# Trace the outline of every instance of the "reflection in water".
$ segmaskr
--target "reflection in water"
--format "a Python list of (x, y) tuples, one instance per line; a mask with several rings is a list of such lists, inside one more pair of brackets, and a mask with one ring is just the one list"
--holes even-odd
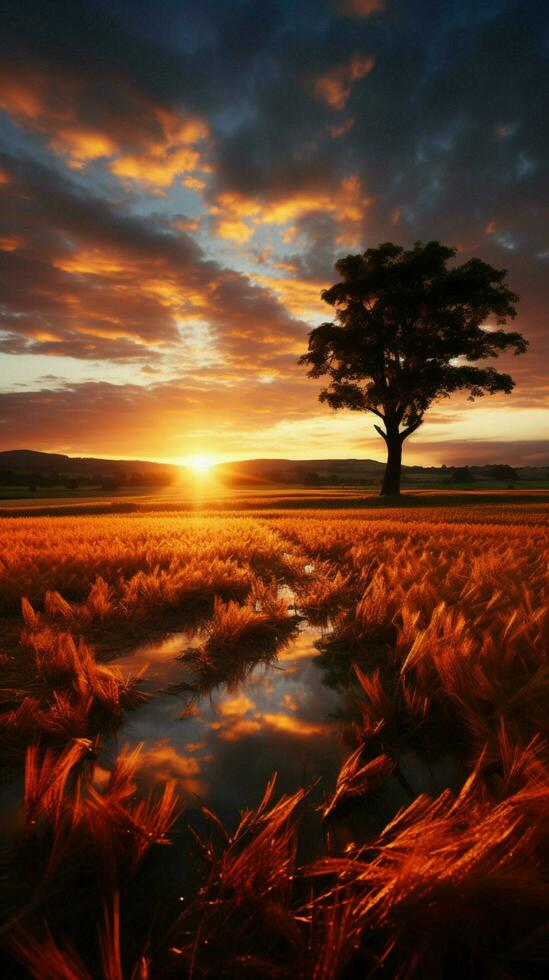
[(278, 772), (278, 791), (290, 793), (319, 781), (323, 795), (332, 792), (341, 763), (348, 751), (337, 736), (334, 718), (343, 711), (344, 695), (326, 686), (314, 664), (320, 631), (302, 626), (292, 640), (284, 645), (276, 659), (272, 654), (267, 662), (249, 662), (246, 679), (240, 682), (231, 676), (211, 690), (193, 693), (196, 682), (191, 661), (176, 659), (190, 647), (198, 650), (205, 639), (198, 633), (173, 635), (160, 644), (142, 646), (117, 662), (126, 671), (148, 664), (147, 687), (152, 691), (178, 692), (159, 695), (129, 715), (123, 727), (107, 747), (107, 755), (113, 757), (122, 745), (144, 742), (140, 775), (146, 785), (175, 777), (189, 805), (196, 804), (196, 796), (232, 827), (241, 808), (256, 806), (272, 773)]
[[(146, 687), (158, 695), (128, 715), (124, 726), (102, 751), (107, 766), (122, 746), (144, 742), (139, 777), (145, 788), (175, 778), (192, 817), (201, 804), (216, 812), (229, 829), (235, 827), (242, 809), (256, 807), (273, 772), (278, 773), (277, 793), (293, 793), (303, 787), (313, 787), (306, 823), (307, 845), (314, 850), (323, 844), (320, 811), (335, 791), (338, 775), (352, 748), (343, 737), (351, 721), (357, 721), (359, 687), (352, 667), (353, 657), (332, 644), (327, 633), (302, 623), (292, 638), (282, 636), (277, 652), (250, 651), (243, 657), (226, 658), (224, 679), (204, 678), (189, 650), (201, 651), (207, 638), (201, 631), (176, 634), (159, 643), (141, 646), (117, 663), (130, 672), (148, 664)], [(401, 807), (408, 805), (421, 791), (436, 795), (447, 786), (457, 789), (463, 779), (463, 767), (450, 755), (427, 759), (403, 746), (395, 757), (395, 768), (362, 795), (353, 796), (352, 806), (330, 817), (324, 828), (330, 845), (340, 850), (350, 842), (364, 841), (379, 832)]]

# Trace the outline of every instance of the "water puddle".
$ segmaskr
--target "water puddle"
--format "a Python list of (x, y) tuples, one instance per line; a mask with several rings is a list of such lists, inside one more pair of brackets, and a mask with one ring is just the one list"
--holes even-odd
[[(428, 761), (410, 750), (401, 752), (396, 775), (390, 775), (374, 793), (322, 824), (320, 812), (334, 792), (341, 767), (354, 748), (344, 737), (350, 722), (360, 720), (356, 697), (359, 693), (351, 667), (353, 659), (341, 653), (336, 657), (327, 653), (323, 642), (332, 630), (316, 628), (302, 620), (293, 636), (287, 637), (268, 656), (226, 657), (222, 681), (216, 668), (213, 680), (198, 673), (192, 656), (208, 639), (204, 630), (186, 630), (140, 644), (112, 661), (127, 676), (145, 669), (141, 688), (152, 697), (125, 715), (122, 726), (113, 734), (101, 740), (94, 779), (99, 783), (107, 780), (119, 751), (142, 745), (137, 774), (140, 791), (160, 794), (166, 782), (174, 779), (185, 807), (179, 826), (199, 821), (202, 807), (215, 811), (229, 832), (235, 828), (242, 810), (256, 808), (274, 772), (277, 776), (276, 797), (310, 788), (304, 836), (306, 843), (303, 859), (316, 856), (326, 843), (340, 851), (349, 843), (369, 840), (421, 792), (435, 796), (448, 786), (457, 791), (466, 776), (456, 756), (446, 752)], [(3, 828), (8, 834), (21, 824), (22, 776), (18, 776), (2, 789)]]
[[(128, 674), (147, 666), (144, 688), (154, 695), (151, 700), (129, 714), (115, 736), (104, 742), (99, 762), (108, 771), (120, 749), (143, 743), (138, 776), (142, 789), (159, 788), (168, 780), (175, 779), (188, 813), (205, 806), (215, 811), (230, 830), (235, 827), (241, 810), (256, 807), (273, 772), (277, 773), (277, 793), (292, 793), (303, 787), (312, 787), (310, 801), (317, 817), (311, 838), (318, 848), (322, 837), (318, 809), (333, 794), (341, 767), (353, 748), (343, 738), (344, 727), (358, 718), (348, 660), (343, 656), (339, 671), (327, 667), (320, 642), (327, 632), (302, 622), (296, 634), (268, 658), (247, 665), (245, 671), (237, 661), (221, 683), (201, 685), (192, 664), (192, 650), (198, 650), (206, 637), (201, 631), (176, 633), (159, 642), (143, 644), (115, 662)], [(442, 753), (429, 761), (410, 750), (401, 753), (397, 773), (363, 803), (356, 803), (351, 814), (330, 822), (330, 837), (337, 850), (351, 840), (364, 840), (379, 832), (401, 807), (408, 806), (419, 793), (438, 794), (447, 786), (458, 789), (465, 776), (455, 756)]]
[(257, 805), (273, 772), (278, 772), (277, 791), (286, 794), (319, 781), (325, 795), (333, 791), (341, 763), (349, 751), (336, 734), (346, 702), (345, 694), (326, 686), (314, 661), (318, 654), (315, 643), (322, 635), (320, 630), (305, 625), (270, 661), (251, 665), (244, 680), (228, 676), (224, 683), (203, 694), (194, 690), (196, 679), (191, 668), (179, 657), (191, 648), (198, 648), (204, 638), (200, 633), (177, 633), (158, 643), (142, 645), (115, 662), (126, 673), (148, 665), (144, 689), (158, 693), (147, 703), (127, 715), (124, 725), (102, 750), (100, 761), (107, 769), (121, 747), (144, 743), (138, 777), (148, 787), (176, 778), (183, 797), (189, 805), (205, 804), (233, 827), (240, 810)]
[[(113, 661), (125, 675), (148, 667), (141, 687), (153, 696), (129, 713), (116, 733), (101, 740), (94, 779), (99, 785), (108, 779), (119, 750), (143, 744), (136, 775), (139, 790), (160, 795), (167, 780), (175, 780), (185, 808), (168, 835), (175, 846), (155, 849), (154, 858), (140, 870), (139, 887), (125, 895), (125, 914), (136, 936), (147, 930), (153, 915), (158, 926), (168, 927), (197, 889), (199, 879), (195, 831), (205, 840), (213, 831), (201, 808), (213, 810), (230, 833), (235, 830), (243, 809), (256, 809), (274, 772), (278, 774), (275, 797), (309, 788), (306, 806), (301, 809), (297, 861), (304, 866), (329, 849), (337, 852), (372, 839), (419, 792), (438, 793), (446, 786), (463, 781), (450, 756), (429, 764), (411, 751), (401, 753), (397, 774), (390, 775), (376, 791), (323, 821), (321, 812), (334, 793), (341, 768), (353, 749), (343, 736), (350, 722), (357, 719), (357, 686), (350, 681), (350, 657), (340, 654), (346, 669), (337, 669), (323, 658), (321, 640), (328, 632), (301, 621), (292, 635), (281, 637), (279, 645), (266, 656), (250, 649), (243, 664), (243, 651), (225, 659), (226, 673), (220, 682), (218, 673), (204, 685), (193, 656), (208, 640), (205, 631), (179, 632), (153, 642), (143, 643)], [(22, 827), (21, 806), (7, 808), (5, 831), (9, 836)]]

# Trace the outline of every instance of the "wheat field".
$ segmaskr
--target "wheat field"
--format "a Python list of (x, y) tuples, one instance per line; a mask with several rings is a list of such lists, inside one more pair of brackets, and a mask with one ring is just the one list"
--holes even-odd
[[(549, 534), (543, 505), (378, 511), (359, 516), (350, 511), (107, 514), (84, 516), (6, 518), (2, 522), (0, 605), (4, 637), (0, 662), (0, 762), (11, 801), (2, 866), (3, 948), (10, 975), (48, 978), (243, 977), (532, 977), (540, 975), (548, 950), (549, 680)], [(186, 827), (186, 804), (176, 777), (144, 790), (138, 773), (148, 745), (122, 748), (109, 769), (101, 758), (101, 744), (152, 704), (177, 695), (147, 688), (147, 672), (124, 670), (119, 656), (146, 636), (150, 642), (183, 630), (197, 639), (180, 657), (186, 680), (180, 686), (182, 726), (200, 701), (223, 689), (247, 703), (249, 677), (260, 667), (268, 675), (284, 666), (283, 656), (307, 629), (315, 629), (314, 659), (325, 681), (352, 706), (346, 719), (310, 719), (309, 742), (329, 723), (343, 755), (338, 777), (321, 788), (320, 804), (306, 783), (279, 795), (274, 781), (228, 825), (202, 802), (200, 827)], [(162, 853), (187, 853), (190, 870), (176, 911), (162, 896)], [(409, 774), (439, 763), (449, 757), (458, 775), (426, 793)], [(394, 785), (403, 795), (383, 826), (374, 828), (362, 819)], [(155, 880), (156, 906), (136, 918), (135, 895)], [(303, 858), (302, 839), (311, 820), (319, 827), (316, 854)]]

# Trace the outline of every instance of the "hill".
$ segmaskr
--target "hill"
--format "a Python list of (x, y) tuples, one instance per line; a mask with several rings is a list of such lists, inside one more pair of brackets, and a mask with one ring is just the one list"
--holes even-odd
[(223, 482), (229, 485), (280, 484), (304, 484), (308, 485), (337, 484), (354, 484), (380, 480), (385, 468), (384, 463), (370, 459), (336, 459), (297, 460), (274, 458), (268, 459), (254, 459), (216, 465), (216, 473)]
[[(122, 489), (126, 487), (163, 487), (185, 479), (185, 469), (174, 465), (140, 460), (115, 460), (92, 457), (78, 457), (21, 449), (0, 452), (0, 487), (27, 487), (34, 490), (41, 487), (73, 489), (93, 487), (106, 490)], [(281, 486), (334, 487), (378, 487), (383, 475), (384, 463), (374, 459), (324, 459), (302, 460), (267, 458), (216, 464), (214, 471), (217, 481), (228, 487)], [(549, 485), (549, 467), (514, 468), (505, 464), (480, 466), (442, 467), (403, 466), (403, 486), (410, 488), (439, 488), (446, 485), (512, 488), (516, 483), (539, 487)]]
[(180, 472), (178, 467), (170, 465), (138, 460), (114, 460), (91, 457), (71, 457), (64, 455), (21, 449), (0, 452), (0, 485), (9, 486), (33, 485), (37, 487), (42, 486), (59, 486), (71, 489), (77, 486), (102, 486), (106, 489), (114, 489), (120, 486), (162, 486), (171, 484)]

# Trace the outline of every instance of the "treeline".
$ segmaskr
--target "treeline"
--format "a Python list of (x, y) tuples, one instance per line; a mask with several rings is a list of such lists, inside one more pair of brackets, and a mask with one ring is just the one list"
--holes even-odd
[[(343, 462), (328, 459), (325, 463), (297, 462), (292, 466), (271, 468), (258, 466), (254, 469), (237, 464), (231, 468), (219, 467), (216, 475), (227, 487), (256, 487), (263, 484), (314, 487), (354, 486), (358, 487), (379, 486), (383, 478), (384, 465), (368, 461), (362, 466), (359, 461)], [(410, 486), (427, 481), (437, 486), (490, 482), (504, 483), (505, 487), (525, 479), (544, 479), (547, 471), (540, 469), (524, 470), (519, 473), (515, 467), (502, 463), (493, 463), (482, 466), (403, 466), (402, 471), (402, 482)]]
[[(433, 467), (409, 466), (403, 468), (402, 479), (403, 483), (415, 483), (418, 477), (432, 478), (438, 483), (461, 484), (479, 481), (497, 481), (501, 482), (520, 481), (521, 476), (514, 467), (504, 464), (493, 464), (485, 466)], [(367, 469), (362, 473), (345, 473), (335, 470), (315, 470), (308, 472), (297, 471), (285, 473), (282, 482), (279, 473), (265, 474), (266, 482), (296, 484), (314, 487), (331, 486), (339, 484), (376, 485), (381, 484), (382, 474), (371, 469)]]
[(491, 464), (480, 467), (471, 467), (467, 466), (459, 467), (443, 467), (441, 468), (448, 482), (455, 483), (460, 483), (473, 482), (484, 479), (500, 481), (515, 480), (520, 480), (521, 478), (516, 469), (506, 464)]
[(0, 469), (0, 486), (7, 487), (27, 488), (31, 492), (40, 488), (58, 488), (72, 490), (83, 488), (93, 489), (114, 490), (126, 487), (162, 487), (170, 485), (173, 479), (172, 474), (156, 471), (126, 471), (118, 469), (114, 472), (83, 473), (79, 474), (48, 471), (42, 472), (27, 470)]

